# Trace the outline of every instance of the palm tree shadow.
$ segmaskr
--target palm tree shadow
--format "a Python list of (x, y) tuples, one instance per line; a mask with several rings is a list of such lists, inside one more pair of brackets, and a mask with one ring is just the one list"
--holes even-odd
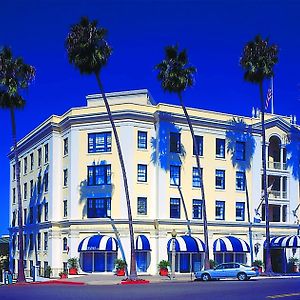
[[(183, 143), (180, 144), (180, 152), (170, 152), (170, 133), (180, 133), (182, 129), (178, 127), (172, 122), (173, 118), (170, 114), (164, 113), (159, 116), (159, 120), (156, 124), (157, 137), (155, 139), (153, 136), (150, 142), (152, 151), (151, 156), (151, 162), (155, 165), (159, 167), (166, 172), (170, 171), (170, 165), (174, 164), (178, 166), (182, 166), (182, 159), (184, 159), (186, 152)], [(189, 235), (191, 234), (190, 221), (188, 217), (186, 206), (180, 184), (175, 184), (178, 190), (181, 201), (184, 209), (187, 225), (188, 230), (187, 231)], [(177, 179), (172, 177), (173, 182), (176, 183)]]

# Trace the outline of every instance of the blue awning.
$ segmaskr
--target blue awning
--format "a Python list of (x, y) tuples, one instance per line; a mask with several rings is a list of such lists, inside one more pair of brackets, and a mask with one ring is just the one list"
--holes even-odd
[[(198, 238), (186, 235), (184, 236), (176, 237), (175, 240), (175, 251), (178, 252), (190, 252), (188, 253), (204, 252), (205, 250), (205, 244)], [(173, 238), (168, 241), (167, 248), (168, 252), (172, 252), (172, 242)]]
[(86, 238), (81, 241), (78, 247), (78, 252), (87, 251), (117, 251), (118, 247), (117, 242), (115, 238), (103, 235), (94, 235)]
[(213, 251), (216, 252), (250, 252), (250, 248), (248, 244), (243, 240), (239, 238), (232, 236), (226, 236), (221, 238), (220, 238), (215, 241), (214, 242), (213, 247)]
[[(290, 236), (280, 236), (274, 237), (270, 239), (270, 247), (273, 248), (300, 248), (300, 236), (296, 235), (292, 235)], [(264, 243), (264, 247), (266, 247), (266, 240)]]
[(136, 239), (135, 248), (135, 250), (140, 251), (151, 251), (150, 244), (149, 240), (148, 239), (145, 235), (138, 235)]

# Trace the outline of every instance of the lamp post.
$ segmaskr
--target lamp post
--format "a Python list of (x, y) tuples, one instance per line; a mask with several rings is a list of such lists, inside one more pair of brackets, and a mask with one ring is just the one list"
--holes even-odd
[(175, 247), (175, 242), (177, 234), (176, 230), (174, 228), (171, 233), (172, 237), (172, 257), (171, 261), (172, 265), (171, 270), (171, 279), (175, 279), (175, 262), (176, 264), (175, 257), (176, 259), (175, 254), (176, 256)]

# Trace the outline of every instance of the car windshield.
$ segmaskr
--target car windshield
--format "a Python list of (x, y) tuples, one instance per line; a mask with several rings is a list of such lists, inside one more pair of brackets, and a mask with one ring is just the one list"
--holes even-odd
[(241, 264), (242, 266), (250, 268), (251, 266), (245, 264)]

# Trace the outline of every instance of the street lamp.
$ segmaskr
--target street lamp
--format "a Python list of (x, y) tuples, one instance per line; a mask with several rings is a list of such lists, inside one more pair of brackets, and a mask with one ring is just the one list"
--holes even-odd
[(175, 250), (175, 242), (177, 234), (176, 230), (174, 228), (171, 233), (172, 239), (172, 256), (171, 260), (172, 266), (171, 270), (172, 274), (171, 275), (171, 279), (175, 279), (175, 261), (176, 263), (175, 258), (176, 253)]

